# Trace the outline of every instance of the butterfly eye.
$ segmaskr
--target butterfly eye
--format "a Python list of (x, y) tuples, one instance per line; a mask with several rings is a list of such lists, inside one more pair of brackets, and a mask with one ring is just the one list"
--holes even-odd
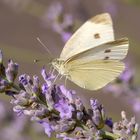
[(94, 38), (97, 39), (101, 38), (100, 37), (100, 35), (101, 34), (98, 33), (94, 34)]

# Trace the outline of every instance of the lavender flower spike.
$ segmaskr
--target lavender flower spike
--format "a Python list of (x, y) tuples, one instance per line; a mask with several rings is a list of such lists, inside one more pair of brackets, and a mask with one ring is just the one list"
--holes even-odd
[(66, 100), (63, 99), (58, 102), (60, 103), (55, 104), (55, 109), (60, 112), (60, 118), (65, 119), (71, 119), (72, 117), (72, 112), (75, 110), (73, 106), (66, 101)]
[(76, 94), (73, 90), (68, 90), (63, 86), (53, 85), (52, 81), (55, 77), (46, 73), (45, 67), (41, 72), (44, 81), (40, 83), (39, 77), (35, 75), (32, 77), (26, 74), (22, 74), (19, 78), (19, 83), (17, 84), (15, 83), (15, 79), (17, 75), (18, 71), (18, 65), (12, 61), (9, 61), (7, 70), (1, 62), (0, 73), (0, 93), (4, 92), (7, 95), (11, 95), (12, 97), (11, 103), (14, 105), (13, 110), (19, 115), (26, 115), (30, 116), (31, 120), (41, 124), (45, 131), (48, 137), (52, 137), (52, 132), (57, 138), (65, 140), (127, 140), (131, 139), (132, 140), (136, 140), (139, 126), (136, 122), (135, 117), (132, 117), (129, 122), (126, 116), (126, 114), (123, 110), (121, 114), (122, 120), (114, 123), (111, 118), (112, 117), (107, 117), (104, 107), (97, 99), (90, 99), (90, 108), (85, 108), (84, 104), (80, 98)]
[(17, 63), (13, 63), (13, 61), (11, 60), (9, 60), (8, 67), (5, 71), (7, 79), (9, 82), (14, 82), (15, 79), (18, 73), (18, 64)]
[(49, 136), (47, 137), (51, 137), (52, 131), (53, 133), (53, 128), (49, 123), (42, 121), (38, 122), (44, 127), (45, 131), (45, 133)]

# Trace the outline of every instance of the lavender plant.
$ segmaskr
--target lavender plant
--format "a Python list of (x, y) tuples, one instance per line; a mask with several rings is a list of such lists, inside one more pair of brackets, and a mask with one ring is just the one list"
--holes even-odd
[[(20, 75), (18, 82), (15, 82), (18, 72), (19, 65), (10, 60), (9, 59), (7, 68), (3, 65), (2, 53), (0, 50), (0, 93), (6, 95), (11, 96), (11, 103), (13, 104), (13, 108), (14, 112), (16, 112), (18, 116), (25, 115), (30, 116), (31, 120), (41, 124), (45, 131), (48, 137), (52, 137), (52, 133), (57, 139), (70, 140), (83, 140), (81, 139), (88, 140), (136, 140), (138, 131), (138, 125), (135, 120), (135, 116), (130, 119), (132, 120), (128, 120), (124, 111), (121, 112), (121, 117), (122, 117), (121, 121), (117, 122), (113, 122), (111, 118), (107, 116), (104, 106), (96, 99), (90, 99), (90, 105), (91, 107), (87, 109), (84, 105), (80, 98), (76, 95), (75, 91), (71, 90), (67, 90), (64, 85), (56, 85), (52, 82), (55, 76), (51, 74), (47, 74), (45, 68), (42, 69), (41, 74), (44, 80), (43, 84), (35, 74), (32, 78), (29, 75), (25, 74)], [(108, 129), (105, 128), (108, 127)]]
[(77, 27), (78, 21), (75, 20), (73, 15), (70, 13), (66, 13), (64, 12), (64, 8), (62, 4), (63, 3), (57, 2), (53, 2), (55, 3), (51, 3), (51, 4), (48, 8), (44, 13), (42, 17), (43, 24), (46, 26), (46, 25), (50, 27), (53, 31), (59, 34), (64, 42), (66, 42), (70, 37), (76, 29)]
[(139, 113), (140, 109), (140, 98), (139, 96), (140, 88), (134, 84), (134, 69), (130, 68), (130, 66), (127, 66), (126, 70), (122, 73), (120, 77), (117, 78), (116, 82), (110, 86), (110, 85), (105, 88), (104, 91), (107, 93), (114, 93), (112, 94), (116, 97), (121, 97), (125, 102), (129, 103), (132, 108), (134, 112)]

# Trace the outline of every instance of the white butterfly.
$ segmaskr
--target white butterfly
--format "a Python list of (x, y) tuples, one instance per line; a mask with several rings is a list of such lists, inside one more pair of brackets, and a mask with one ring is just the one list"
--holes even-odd
[(120, 60), (124, 59), (127, 54), (128, 50), (128, 47), (129, 43), (127, 38), (123, 38), (118, 40), (114, 40), (114, 34), (112, 25), (112, 21), (110, 15), (107, 13), (103, 13), (92, 18), (83, 24), (72, 36), (67, 42), (62, 51), (60, 55), (60, 58), (56, 59), (52, 62), (52, 64), (57, 71), (62, 75), (66, 76), (66, 78), (83, 88), (91, 90), (96, 90), (103, 87), (104, 86), (116, 78), (123, 71), (125, 67), (124, 63), (120, 61)]

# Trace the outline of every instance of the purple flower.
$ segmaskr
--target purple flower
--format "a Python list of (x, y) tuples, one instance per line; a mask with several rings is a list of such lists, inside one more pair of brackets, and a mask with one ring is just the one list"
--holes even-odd
[(13, 62), (12, 60), (9, 60), (8, 67), (5, 71), (7, 80), (10, 82), (13, 82), (15, 79), (18, 73), (18, 64)]
[(131, 83), (133, 79), (134, 71), (135, 70), (129, 69), (128, 68), (121, 74), (120, 79), (121, 80), (127, 83)]
[(51, 86), (52, 82), (52, 80), (56, 77), (52, 74), (47, 74), (46, 70), (45, 69), (44, 67), (41, 72), (41, 74), (43, 78), (48, 86), (49, 88)]
[(57, 20), (60, 14), (62, 14), (63, 8), (62, 4), (59, 2), (54, 2), (56, 3), (52, 3), (49, 7), (47, 11), (47, 17), (50, 21), (55, 20)]
[[(64, 140), (74, 140), (109, 139), (107, 138), (116, 139), (131, 139), (135, 140), (137, 136), (138, 129), (138, 125), (136, 122), (134, 116), (129, 122), (124, 111), (122, 113), (122, 120), (113, 124), (112, 120), (106, 117), (105, 110), (102, 104), (101, 105), (97, 99), (90, 99), (90, 108), (86, 109), (86, 108), (79, 97), (74, 97), (76, 93), (72, 90), (68, 90), (63, 86), (57, 86), (53, 84), (52, 79), (54, 79), (54, 75), (48, 75), (43, 67), (42, 73), (41, 72), (45, 82), (42, 85), (39, 81), (38, 76), (33, 76), (33, 78), (26, 74), (19, 76), (19, 86), (14, 83), (10, 84), (11, 80), (7, 81), (5, 73), (5, 68), (2, 63), (0, 66), (0, 89), (2, 88), (4, 93), (11, 95), (12, 98), (11, 103), (14, 104), (13, 110), (19, 115), (27, 115), (31, 117), (31, 120), (38, 122), (43, 126), (46, 134), (51, 137), (52, 132), (55, 132), (55, 135), (57, 135), (57, 138), (61, 138)], [(121, 87), (123, 92), (125, 92), (130, 95), (129, 98), (133, 101), (129, 103), (134, 105), (135, 109), (138, 110), (139, 108), (139, 98), (137, 93), (139, 93), (139, 89), (135, 87), (130, 86), (130, 82), (131, 76), (126, 75), (121, 81), (117, 82), (117, 86)], [(9, 61), (8, 67), (7, 74), (11, 74), (17, 67), (13, 61)], [(109, 126), (109, 131), (103, 126)], [(132, 100), (132, 97), (136, 98)]]
[(50, 111), (51, 110), (53, 109), (54, 101), (52, 95), (50, 91), (50, 89), (49, 89), (47, 84), (44, 84), (42, 87), (42, 92), (45, 96), (46, 102)]
[(48, 92), (49, 87), (47, 83), (44, 83), (42, 86), (42, 93), (45, 94)]
[(63, 32), (62, 35), (62, 39), (64, 42), (68, 41), (68, 40), (72, 35), (72, 33), (70, 32)]
[(140, 98), (133, 100), (133, 109), (135, 112), (139, 112), (140, 110)]
[(126, 114), (123, 110), (121, 113), (122, 120), (113, 124), (113, 129), (112, 129), (114, 133), (117, 133), (115, 134), (122, 136), (120, 137), (127, 140), (128, 139), (133, 139), (135, 140), (136, 138), (135, 133), (139, 132), (138, 131), (138, 125), (135, 120), (135, 116), (134, 118), (133, 116), (129, 122), (126, 116)]
[(77, 93), (73, 90), (67, 90), (64, 85), (59, 86), (60, 89), (62, 94), (68, 99), (71, 104), (73, 101), (73, 95), (74, 95)]
[(42, 17), (43, 24), (44, 26), (48, 25), (52, 27), (52, 29), (56, 32), (60, 32), (61, 28), (59, 28), (58, 24), (59, 22), (59, 18), (61, 18), (60, 14), (61, 16), (63, 9), (63, 8), (61, 4), (62, 3), (56, 2), (54, 3), (53, 3), (48, 7), (46, 11)]
[(104, 108), (99, 102), (96, 98), (96, 100), (92, 99), (91, 98), (90, 103), (92, 108), (93, 114), (92, 119), (97, 128), (103, 128), (104, 127), (105, 117), (105, 112)]
[(53, 131), (53, 126), (50, 124), (44, 121), (40, 121), (39, 123), (44, 127), (45, 131), (45, 133), (49, 136), (47, 137), (51, 137), (51, 135), (54, 130)]
[(66, 13), (65, 14), (64, 9), (61, 3), (57, 2), (53, 3), (52, 3), (47, 10), (42, 18), (44, 26), (45, 25), (47, 25), (52, 28), (53, 31), (56, 32), (61, 35), (63, 41), (66, 42), (70, 37), (74, 31), (75, 23), (72, 15), (68, 13)]
[(23, 110), (26, 108), (21, 106), (17, 105), (19, 106), (14, 106), (13, 109), (13, 111), (17, 113), (18, 116), (21, 116), (23, 114)]
[(100, 106), (99, 101), (96, 99), (90, 99), (90, 103), (93, 110), (95, 110), (99, 108)]
[(80, 98), (76, 98), (75, 101), (76, 109), (79, 111), (83, 111), (85, 109), (83, 104)]
[(60, 112), (60, 117), (63, 119), (68, 119), (72, 118), (72, 114), (75, 109), (74, 108), (74, 107), (65, 100), (63, 99), (62, 99), (56, 104), (54, 105), (56, 106), (54, 106), (56, 110)]
[(111, 128), (113, 127), (113, 122), (111, 118), (107, 118), (105, 121), (105, 124)]
[(9, 82), (7, 80), (3, 79), (2, 80), (0, 76), (0, 92), (2, 93), (3, 92), (10, 87), (9, 84)]
[(30, 77), (28, 75), (24, 74), (23, 74), (19, 76), (19, 82), (24, 86), (26, 86), (29, 82), (30, 84)]

